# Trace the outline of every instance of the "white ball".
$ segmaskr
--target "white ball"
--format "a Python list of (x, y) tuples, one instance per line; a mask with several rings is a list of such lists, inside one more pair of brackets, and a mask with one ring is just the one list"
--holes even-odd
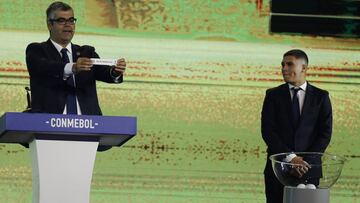
[(299, 184), (298, 186), (297, 184), (297, 188), (305, 189), (307, 187), (303, 184)]
[(307, 184), (306, 187), (308, 189), (316, 189), (316, 186), (313, 184)]

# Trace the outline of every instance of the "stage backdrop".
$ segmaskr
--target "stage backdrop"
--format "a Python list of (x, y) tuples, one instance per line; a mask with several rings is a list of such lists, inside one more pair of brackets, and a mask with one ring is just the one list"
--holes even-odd
[[(270, 5), (268, 0), (111, 0), (73, 0), (68, 2), (73, 6), (77, 20), (77, 33), (72, 42), (82, 45), (93, 45), (102, 58), (112, 58), (125, 57), (128, 64), (124, 82), (120, 85), (97, 83), (100, 102), (104, 115), (133, 116), (138, 117), (138, 135), (123, 146), (97, 155), (92, 184), (91, 203), (126, 202), (223, 202), (240, 202), (249, 203), (265, 201), (262, 171), (265, 163), (266, 147), (260, 134), (260, 115), (265, 89), (281, 85), (280, 63), (283, 53), (292, 48), (300, 48), (306, 51), (310, 57), (309, 82), (330, 92), (334, 115), (334, 126), (333, 137), (327, 151), (345, 156), (348, 160), (345, 165), (342, 176), (331, 191), (332, 203), (360, 202), (360, 154), (359, 150), (360, 116), (360, 43), (359, 39), (269, 34), (269, 21)], [(0, 113), (24, 111), (26, 104), (25, 87), (30, 85), (25, 62), (25, 47), (32, 42), (40, 42), (48, 39), (48, 32), (46, 28), (45, 11), (51, 0), (0, 0)], [(0, 202), (14, 203), (31, 202), (31, 171), (29, 150), (17, 145), (0, 144)]]

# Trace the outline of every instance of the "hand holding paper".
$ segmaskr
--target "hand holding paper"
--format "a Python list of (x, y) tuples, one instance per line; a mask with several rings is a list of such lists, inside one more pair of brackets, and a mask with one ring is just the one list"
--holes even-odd
[(90, 58), (90, 61), (91, 59), (93, 65), (102, 65), (115, 66), (117, 64), (117, 60), (115, 59), (104, 59), (94, 58)]
[(114, 67), (113, 72), (118, 76), (123, 75), (125, 71), (126, 67), (126, 63), (124, 58), (120, 58), (119, 60), (118, 58), (116, 65)]
[(90, 71), (92, 66), (93, 66), (93, 65), (90, 59), (85, 57), (79, 57), (76, 62), (76, 63), (73, 64), (72, 68), (72, 72), (74, 73), (78, 73), (82, 71)]
[(87, 71), (91, 70), (92, 66), (95, 65), (100, 65), (113, 66), (112, 73), (113, 76), (116, 77), (123, 75), (123, 74), (125, 71), (126, 67), (126, 63), (124, 58), (121, 58), (117, 60), (115, 59), (107, 59), (91, 58), (79, 57), (76, 63), (74, 63), (73, 68), (73, 72), (76, 73), (83, 71)]

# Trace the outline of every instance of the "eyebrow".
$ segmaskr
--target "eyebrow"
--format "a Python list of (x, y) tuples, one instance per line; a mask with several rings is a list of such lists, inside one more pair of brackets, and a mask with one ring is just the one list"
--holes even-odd
[(287, 62), (282, 61), (281, 63), (282, 67), (284, 64), (290, 65), (295, 64), (291, 61), (287, 61)]
[(75, 19), (74, 17), (67, 18), (61, 17), (53, 19), (55, 20), (62, 19), (66, 20)]

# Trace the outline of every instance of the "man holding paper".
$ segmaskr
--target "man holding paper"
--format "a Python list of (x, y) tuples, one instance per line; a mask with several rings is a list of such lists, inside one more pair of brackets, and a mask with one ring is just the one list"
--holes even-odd
[(71, 43), (75, 30), (76, 19), (73, 10), (68, 4), (61, 2), (54, 2), (48, 8), (46, 12), (47, 17), (46, 20), (50, 36), (46, 42), (29, 44), (26, 50), (26, 60), (28, 71), (30, 76), (31, 96), (31, 104), (33, 112), (38, 112), (62, 114), (93, 115), (100, 115), (102, 114), (98, 101), (96, 87), (96, 79), (108, 83), (121, 83), (126, 67), (126, 63), (123, 58), (116, 60), (98, 60), (99, 56), (95, 51), (94, 47), (88, 46), (81, 46)]

